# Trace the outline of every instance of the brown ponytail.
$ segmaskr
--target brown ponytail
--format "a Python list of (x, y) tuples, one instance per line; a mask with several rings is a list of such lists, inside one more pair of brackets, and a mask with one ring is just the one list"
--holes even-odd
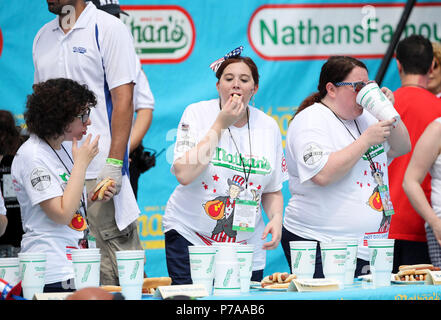
[(334, 83), (343, 81), (347, 76), (355, 67), (359, 67), (363, 68), (367, 70), (366, 65), (362, 62), (352, 57), (346, 56), (331, 56), (323, 66), (322, 65), (319, 81), (318, 88), (317, 86), (318, 91), (312, 94), (305, 99), (304, 99), (293, 116), (293, 119), (297, 114), (315, 103), (319, 102), (327, 95), (327, 91), (326, 87), (327, 83)]

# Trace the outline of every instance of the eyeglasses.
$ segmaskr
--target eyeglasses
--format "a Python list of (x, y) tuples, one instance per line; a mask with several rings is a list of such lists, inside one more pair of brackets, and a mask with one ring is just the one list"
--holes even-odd
[(91, 109), (89, 108), (88, 107), (86, 112), (82, 114), (77, 116), (78, 119), (79, 117), (84, 125), (88, 120), (90, 115)]
[(365, 86), (370, 83), (376, 82), (372, 80), (369, 81), (365, 82), (364, 81), (350, 82), (338, 82), (333, 84), (338, 87), (343, 86), (351, 86), (353, 87), (353, 91), (357, 93)]

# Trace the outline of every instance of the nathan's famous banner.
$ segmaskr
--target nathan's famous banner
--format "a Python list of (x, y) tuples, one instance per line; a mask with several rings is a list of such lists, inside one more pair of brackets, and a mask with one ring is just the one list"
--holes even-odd
[[(244, 45), (244, 54), (253, 58), (259, 68), (261, 79), (254, 105), (276, 119), (284, 140), (290, 118), (302, 100), (316, 89), (321, 66), (330, 55), (351, 55), (361, 59), (368, 65), (370, 78), (374, 79), (405, 7), (405, 1), (319, 1), (209, 0), (119, 0), (128, 15), (120, 17), (132, 34), (136, 50), (147, 76), (156, 101), (152, 126), (143, 141), (144, 146), (157, 151), (156, 166), (142, 175), (139, 184), (138, 203), (142, 213), (139, 219), (140, 236), (147, 255), (146, 273), (150, 276), (167, 275), (162, 218), (167, 201), (177, 184), (175, 177), (169, 172), (178, 123), (185, 107), (191, 103), (217, 97), (216, 79), (209, 65), (236, 47)], [(33, 79), (32, 41), (39, 28), (55, 16), (48, 12), (46, 1), (0, 1), (0, 108), (10, 110), (14, 113), (18, 123), (23, 124), (23, 113), (26, 97), (31, 91)], [(403, 32), (403, 37), (415, 33), (424, 35), (434, 41), (441, 41), (441, 1), (418, 1)], [(266, 274), (278, 271), (289, 271), (288, 265), (280, 247), (268, 253)], [(393, 58), (382, 82), (394, 91), (401, 85)], [(285, 204), (290, 200), (287, 182), (283, 190)]]

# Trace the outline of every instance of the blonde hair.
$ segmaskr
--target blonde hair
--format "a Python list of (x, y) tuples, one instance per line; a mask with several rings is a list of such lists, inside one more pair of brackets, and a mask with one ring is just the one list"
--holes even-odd
[(439, 65), (440, 63), (441, 65), (441, 43), (437, 42), (432, 42), (434, 57)]

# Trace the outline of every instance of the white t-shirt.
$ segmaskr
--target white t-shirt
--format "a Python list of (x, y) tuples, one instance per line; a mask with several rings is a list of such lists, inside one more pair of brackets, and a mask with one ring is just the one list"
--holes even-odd
[[(275, 120), (256, 108), (250, 107), (251, 161), (250, 160), (250, 142), (247, 124), (240, 128), (231, 126), (230, 130), (237, 147), (236, 148), (228, 130), (225, 130), (206, 170), (189, 185), (178, 185), (168, 201), (163, 219), (164, 232), (174, 229), (194, 245), (209, 245), (215, 242), (228, 242), (249, 243), (255, 245), (253, 270), (263, 269), (265, 265), (266, 252), (261, 249), (264, 242), (269, 239), (261, 240), (264, 227), (260, 205), (255, 214), (257, 220), (254, 232), (232, 230), (232, 221), (234, 217), (237, 199), (244, 200), (261, 199), (262, 194), (281, 190), (283, 181), (287, 180), (287, 175), (280, 131)], [(218, 98), (189, 105), (185, 110), (179, 124), (175, 147), (174, 160), (182, 156), (204, 137), (214, 122), (220, 110)], [(245, 188), (246, 184), (244, 170), (237, 150), (238, 149), (245, 163), (245, 172), (249, 172), (249, 164), (251, 163), (251, 173), (248, 179), (248, 189)], [(237, 195), (238, 186), (242, 187)]]
[(146, 75), (142, 68), (141, 63), (137, 57), (136, 62), (137, 73), (136, 84), (134, 88), (134, 94), (133, 98), (135, 111), (142, 109), (154, 109), (154, 97), (151, 91), (149, 83)]
[[(136, 56), (132, 37), (126, 26), (117, 18), (95, 7), (90, 1), (71, 30), (66, 35), (59, 25), (59, 16), (43, 26), (36, 35), (33, 43), (34, 83), (42, 82), (52, 78), (68, 78), (87, 85), (90, 90), (94, 92), (97, 98), (97, 107), (92, 108), (90, 116), (92, 123), (88, 130), (94, 137), (100, 134), (99, 153), (92, 161), (87, 170), (86, 179), (95, 179), (104, 165), (110, 149), (111, 137), (111, 119), (113, 108), (110, 90), (127, 83), (136, 83), (137, 72), (136, 67), (137, 56)], [(71, 142), (64, 142), (66, 149), (71, 150)], [(128, 169), (128, 157), (126, 157), (124, 167)]]
[(4, 200), (1, 190), (0, 191), (0, 215), (5, 215), (7, 214), (7, 210), (6, 209)]
[[(21, 244), (21, 252), (45, 252), (47, 256), (45, 283), (53, 283), (74, 278), (74, 272), (70, 254), (72, 249), (78, 248), (78, 240), (83, 237), (82, 224), (84, 220), (76, 218), (72, 222), (72, 227), (56, 223), (48, 217), (40, 207), (40, 203), (46, 200), (62, 196), (72, 168), (72, 163), (67, 154), (63, 149), (56, 151), (61, 160), (57, 156), (48, 144), (31, 133), (29, 139), (20, 147), (12, 162), (11, 173), (18, 201), (21, 208), (22, 225), (24, 232)], [(83, 207), (79, 204), (80, 213), (84, 216)], [(83, 191), (83, 200), (87, 202), (87, 197)]]
[[(289, 126), (286, 139), (286, 158), (289, 175), (289, 185), (291, 197), (285, 211), (284, 227), (291, 232), (304, 238), (321, 241), (329, 241), (334, 237), (355, 237), (359, 239), (358, 257), (365, 260), (369, 259), (366, 239), (372, 238), (388, 238), (389, 225), (384, 225), (384, 230), (379, 230), (383, 217), (381, 203), (374, 190), (377, 186), (372, 176), (369, 162), (364, 155), (343, 178), (326, 186), (320, 186), (310, 181), (325, 165), (331, 153), (342, 149), (354, 142), (354, 138), (350, 135), (345, 126), (349, 129), (354, 137), (358, 138), (360, 134), (353, 120), (343, 120), (344, 126), (331, 111), (319, 102), (298, 113)], [(386, 143), (370, 147), (370, 154), (375, 165), (383, 174), (383, 183), (388, 186), (388, 163), (387, 152), (390, 146)], [(355, 120), (361, 132), (365, 131), (368, 127), (378, 121), (366, 111)]]

